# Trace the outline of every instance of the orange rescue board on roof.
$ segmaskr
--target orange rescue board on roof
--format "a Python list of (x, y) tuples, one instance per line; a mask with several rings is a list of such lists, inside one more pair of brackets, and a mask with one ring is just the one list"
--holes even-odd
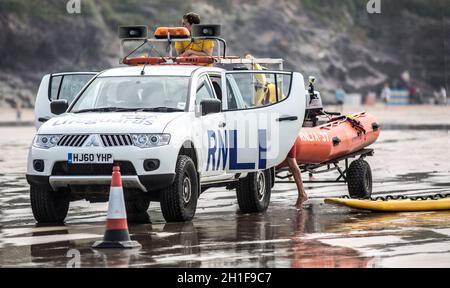
[(326, 124), (315, 127), (308, 127), (302, 128), (298, 138), (295, 144), (297, 149), (297, 162), (300, 164), (319, 164), (347, 155), (360, 150), (372, 144), (378, 139), (380, 132), (380, 128), (375, 117), (369, 114), (363, 112), (352, 115), (339, 117), (331, 120)]

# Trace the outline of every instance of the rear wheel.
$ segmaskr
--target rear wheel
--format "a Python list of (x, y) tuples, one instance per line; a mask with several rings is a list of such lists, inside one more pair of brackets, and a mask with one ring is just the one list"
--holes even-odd
[(271, 170), (265, 170), (252, 173), (249, 173), (247, 177), (243, 179), (240, 179), (236, 189), (237, 195), (238, 204), (242, 213), (257, 213), (266, 211), (269, 205), (270, 201), (272, 184)]
[(178, 222), (191, 221), (194, 217), (197, 205), (199, 186), (195, 165), (191, 158), (183, 155), (178, 157), (175, 179), (173, 185), (161, 192), (161, 209), (164, 217), (167, 222)]
[(347, 178), (349, 194), (351, 198), (363, 199), (367, 199), (371, 197), (372, 191), (372, 174), (371, 169), (369, 163), (364, 160), (360, 159), (351, 163), (347, 172)]
[(70, 201), (70, 196), (69, 192), (65, 191), (53, 191), (50, 186), (45, 186), (31, 185), (30, 190), (30, 196), (32, 211), (35, 218), (37, 222), (42, 223), (63, 223), (67, 215), (69, 209)]

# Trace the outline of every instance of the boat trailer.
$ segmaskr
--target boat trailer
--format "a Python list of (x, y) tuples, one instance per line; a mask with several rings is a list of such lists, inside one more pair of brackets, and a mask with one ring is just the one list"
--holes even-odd
[[(330, 172), (337, 171), (339, 175), (336, 179), (322, 180), (313, 181), (309, 180), (303, 181), (303, 183), (347, 183), (349, 190), (350, 197), (355, 198), (370, 198), (372, 191), (372, 174), (370, 166), (364, 159), (374, 155), (374, 150), (365, 148), (358, 151), (318, 164), (300, 164), (299, 167), (302, 172), (307, 172), (311, 175), (321, 174)], [(277, 169), (275, 176), (277, 180), (276, 183), (296, 183), (290, 180), (286, 181), (286, 179), (293, 177), (288, 168), (283, 168), (281, 169)], [(354, 158), (359, 158), (357, 159), (350, 163), (350, 159)], [(287, 172), (289, 174), (283, 174)]]

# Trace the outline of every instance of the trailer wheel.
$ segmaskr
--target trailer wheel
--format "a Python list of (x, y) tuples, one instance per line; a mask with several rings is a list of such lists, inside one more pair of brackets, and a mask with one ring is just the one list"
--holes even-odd
[(160, 203), (162, 212), (164, 217), (167, 222), (180, 222), (191, 221), (195, 215), (199, 193), (199, 186), (196, 168), (192, 159), (187, 156), (182, 155), (178, 157), (175, 174), (175, 180), (171, 186), (161, 192), (161, 199)]
[(372, 174), (371, 169), (369, 163), (364, 160), (360, 159), (351, 163), (347, 172), (348, 191), (351, 198), (362, 199), (367, 199), (371, 197), (372, 191)]
[(64, 222), (68, 212), (70, 203), (70, 196), (69, 192), (65, 191), (54, 191), (48, 186), (30, 185), (30, 197), (32, 210), (34, 217), (38, 223), (56, 223), (60, 224)]
[(247, 177), (239, 180), (236, 191), (237, 195), (238, 204), (241, 212), (246, 213), (258, 213), (266, 211), (269, 205), (270, 201), (272, 185), (272, 180), (271, 170), (267, 170), (263, 171), (259, 171), (254, 173), (249, 173)]

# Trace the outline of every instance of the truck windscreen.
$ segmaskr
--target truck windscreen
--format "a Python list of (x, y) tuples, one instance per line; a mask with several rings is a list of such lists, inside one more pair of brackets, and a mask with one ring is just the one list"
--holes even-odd
[(174, 76), (135, 76), (131, 77), (100, 77), (94, 80), (77, 99), (70, 112), (75, 113), (85, 111), (99, 111), (110, 112), (126, 110), (149, 110), (157, 108), (164, 112), (180, 111), (184, 111), (186, 107), (190, 77)]

